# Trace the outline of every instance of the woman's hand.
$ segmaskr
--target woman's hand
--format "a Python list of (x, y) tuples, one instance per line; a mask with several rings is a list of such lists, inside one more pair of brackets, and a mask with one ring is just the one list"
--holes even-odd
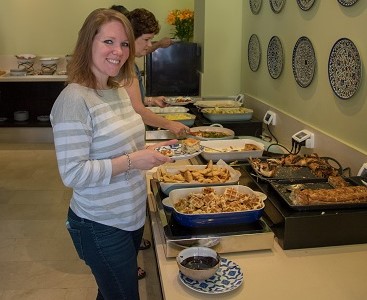
[(175, 121), (172, 121), (168, 124), (167, 129), (178, 137), (180, 138), (184, 138), (190, 132), (190, 128), (183, 124), (183, 123)]
[(173, 159), (160, 153), (160, 152), (154, 149), (164, 146), (174, 145), (178, 143), (178, 139), (172, 139), (172, 140), (160, 142), (146, 147), (145, 150), (141, 150), (130, 154), (132, 168), (144, 170), (148, 170), (161, 165), (168, 162), (174, 162)]
[(158, 147), (173, 145), (178, 143), (178, 140), (177, 139), (173, 139), (171, 140), (165, 141), (153, 144), (146, 147), (146, 149), (149, 149), (154, 150), (156, 148), (160, 148)]
[(175, 161), (171, 158), (162, 154), (154, 149), (146, 148), (147, 149), (137, 151), (130, 154), (131, 164), (131, 169), (149, 170), (155, 167), (157, 167), (165, 163), (171, 163)]
[(166, 107), (170, 105), (164, 102), (165, 98), (164, 96), (160, 96), (158, 97), (151, 97), (152, 100), (151, 101), (153, 106)]
[(172, 145), (178, 143), (178, 139), (172, 139), (172, 140), (160, 142), (152, 145), (147, 146), (145, 150), (141, 150), (130, 154), (131, 159), (132, 163), (132, 168), (135, 168), (144, 170), (148, 170), (154, 167), (156, 167), (168, 162), (174, 162), (173, 159), (160, 153), (161, 152), (154, 150), (159, 147)]
[(172, 140), (166, 141), (154, 144), (147, 147), (145, 149), (130, 153), (127, 155), (125, 154), (118, 157), (112, 159), (112, 176), (118, 175), (131, 169), (149, 170), (153, 168), (161, 165), (168, 162), (174, 162), (173, 159), (160, 153), (154, 149), (162, 146), (166, 146), (178, 143), (177, 139)]

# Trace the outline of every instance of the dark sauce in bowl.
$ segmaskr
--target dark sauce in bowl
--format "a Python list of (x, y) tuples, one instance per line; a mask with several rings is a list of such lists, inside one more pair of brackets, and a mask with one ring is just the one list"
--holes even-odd
[(181, 262), (181, 265), (187, 268), (195, 270), (204, 270), (209, 269), (213, 267), (218, 264), (218, 259), (213, 257), (207, 256), (192, 256), (194, 257), (189, 257), (185, 259)]

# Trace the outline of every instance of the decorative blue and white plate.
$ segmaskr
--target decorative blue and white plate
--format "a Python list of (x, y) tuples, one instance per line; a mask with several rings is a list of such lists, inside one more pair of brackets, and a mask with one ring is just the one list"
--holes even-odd
[(262, 2), (262, 0), (251, 0), (249, 1), (250, 7), (250, 8), (253, 14), (256, 15), (258, 14), (261, 8)]
[(301, 87), (305, 88), (310, 85), (313, 79), (315, 73), (316, 65), (316, 59), (314, 50), (313, 46), (311, 42), (307, 37), (303, 36), (303, 37), (299, 38), (295, 45), (293, 50), (292, 61), (292, 67), (294, 76), (296, 81)]
[(313, 5), (315, 1), (316, 0), (297, 0), (297, 2), (300, 8), (305, 11), (309, 10)]
[(260, 43), (257, 35), (256, 34), (252, 34), (249, 40), (248, 47), (248, 61), (250, 69), (254, 72), (256, 72), (258, 69), (260, 64), (261, 58), (261, 52)]
[(349, 99), (356, 93), (360, 85), (362, 76), (362, 68), (361, 59), (357, 48), (351, 40), (346, 38), (341, 38), (333, 46), (329, 57), (328, 68), (329, 82), (335, 94), (342, 99)]
[(267, 63), (268, 69), (270, 76), (274, 79), (276, 79), (281, 75), (283, 67), (283, 49), (282, 44), (278, 36), (273, 36), (270, 40), (268, 45), (267, 54)]
[(221, 264), (218, 270), (215, 275), (206, 280), (202, 281), (193, 280), (187, 277), (180, 272), (179, 273), (179, 277), (182, 283), (192, 290), (202, 293), (209, 294), (219, 294), (228, 292), (233, 290), (239, 287), (243, 283), (244, 277), (242, 272), (240, 268), (237, 264), (232, 261), (225, 258), (221, 258)]
[(338, 0), (339, 3), (343, 6), (348, 7), (353, 5), (357, 2), (359, 1), (357, 0)]
[(274, 13), (280, 13), (280, 12), (283, 8), (285, 4), (286, 0), (270, 0), (270, 4), (271, 8)]

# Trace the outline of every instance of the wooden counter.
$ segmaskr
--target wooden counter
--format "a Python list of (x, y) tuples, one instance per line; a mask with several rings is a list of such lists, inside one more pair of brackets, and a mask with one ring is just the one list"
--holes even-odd
[[(164, 251), (163, 242), (160, 235), (156, 214), (155, 201), (150, 193), (148, 200), (152, 231), (163, 296), (166, 300), (207, 299), (219, 299), (224, 300), (231, 299), (271, 299), (276, 300), (295, 299), (299, 300), (320, 299), (347, 300), (352, 299), (365, 299), (367, 294), (367, 286), (365, 282), (367, 278), (367, 244), (294, 250), (282, 250), (275, 240), (273, 250), (222, 254), (222, 256), (236, 262), (241, 268), (244, 274), (244, 282), (238, 289), (224, 294), (210, 295), (196, 292), (183, 285), (178, 277), (178, 268), (174, 258), (166, 259)], [(151, 173), (148, 173), (148, 180)]]

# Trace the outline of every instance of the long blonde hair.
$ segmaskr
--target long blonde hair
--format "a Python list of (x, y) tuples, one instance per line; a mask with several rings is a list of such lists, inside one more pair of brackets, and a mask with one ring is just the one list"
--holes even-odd
[(110, 87), (116, 88), (120, 86), (120, 82), (123, 82), (127, 85), (131, 84), (134, 74), (134, 67), (135, 39), (133, 30), (130, 23), (126, 17), (115, 10), (101, 8), (95, 10), (89, 14), (79, 32), (77, 41), (71, 61), (67, 64), (68, 82), (71, 83), (77, 83), (92, 88), (97, 89), (97, 80), (91, 69), (92, 63), (92, 45), (94, 38), (99, 31), (102, 25), (114, 20), (119, 21), (125, 29), (128, 38), (130, 55), (127, 60), (120, 70), (118, 75), (114, 77), (110, 77), (107, 84)]

